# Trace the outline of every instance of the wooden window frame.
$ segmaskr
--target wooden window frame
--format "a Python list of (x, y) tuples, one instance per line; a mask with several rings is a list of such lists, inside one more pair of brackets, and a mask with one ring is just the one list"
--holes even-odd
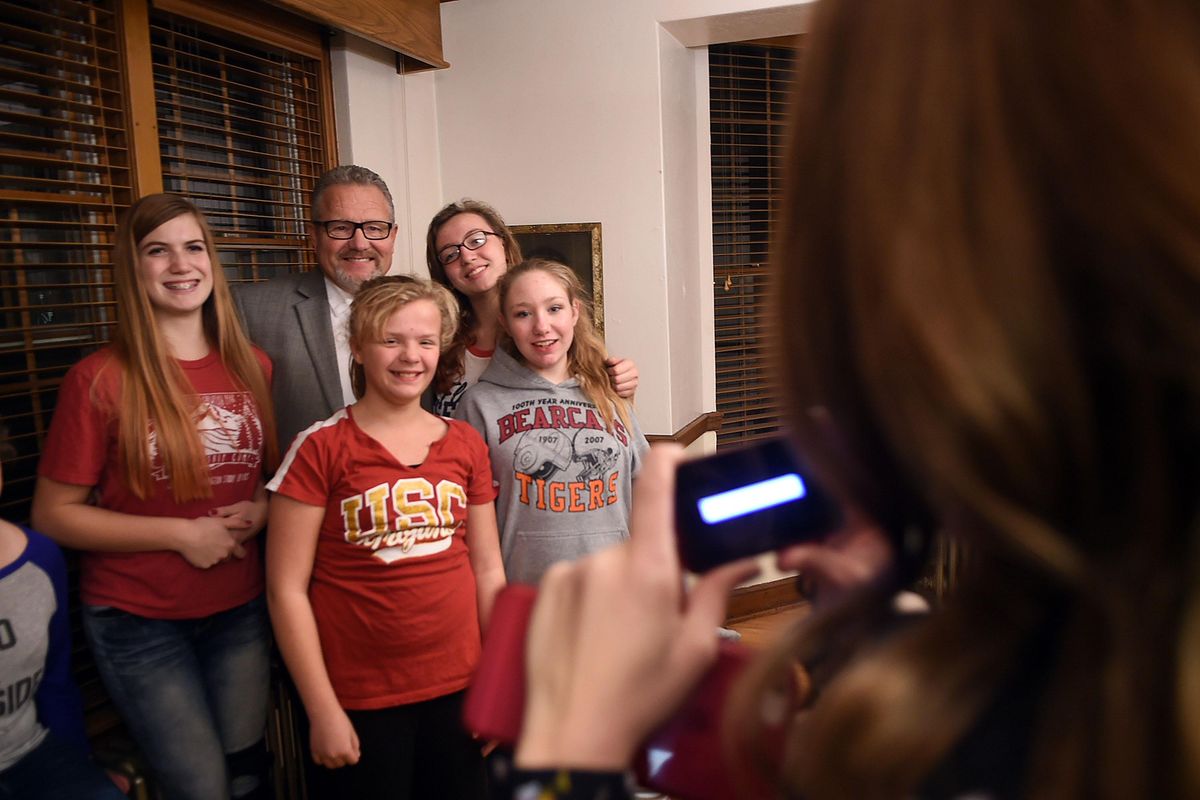
[(321, 61), (320, 75), (323, 118), (329, 123), (326, 133), (324, 152), (326, 164), (332, 165), (338, 163), (331, 69), (325, 43), (328, 31), (320, 26), (263, 4), (236, 4), (228, 0), (211, 0), (202, 3), (195, 0), (119, 0), (123, 23), (129, 104), (130, 134), (134, 149), (135, 187), (138, 196), (163, 191), (163, 182), (158, 131), (150, 29), (150, 12), (155, 9), (191, 19), (245, 38), (302, 54)]
[[(110, 254), (120, 213), (139, 196), (163, 191), (164, 179), (150, 28), (152, 15), (163, 10), (268, 48), (280, 48), (315, 60), (321, 140), (316, 175), (338, 162), (327, 28), (260, 3), (239, 6), (228, 0), (104, 0), (63, 0), (45, 8), (15, 2), (4, 9), (12, 21), (2, 42), (10, 54), (0, 85), (8, 104), (0, 108), (6, 159), (22, 167), (3, 177), (0, 200), (11, 214), (0, 218), (0, 312), (5, 313), (3, 382), (0, 387), (17, 454), (7, 455), (3, 518), (27, 520), (36, 464), (63, 374), (79, 356), (109, 340), (116, 317)], [(76, 678), (84, 694), (89, 735), (103, 736), (118, 726), (116, 711), (108, 704), (79, 630), (77, 600), (72, 600)], [(218, 232), (218, 250), (255, 244)], [(42, 15), (42, 24), (25, 27), (15, 22), (21, 14)], [(296, 226), (296, 247), (311, 257), (303, 228)], [(305, 221), (310, 186), (301, 187)], [(88, 130), (101, 117), (105, 136)]]

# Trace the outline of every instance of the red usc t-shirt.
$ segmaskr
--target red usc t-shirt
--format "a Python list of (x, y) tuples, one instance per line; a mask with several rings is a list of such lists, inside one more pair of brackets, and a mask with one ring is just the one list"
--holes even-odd
[[(121, 368), (108, 347), (79, 361), (65, 376), (38, 471), (39, 475), (67, 484), (96, 487), (98, 507), (136, 515), (193, 518), (206, 516), (213, 508), (251, 499), (262, 476), (263, 429), (252, 393), (237, 388), (215, 351), (200, 360), (178, 362), (193, 389), (197, 407), (196, 423), (205, 447), (212, 484), (212, 497), (180, 504), (173, 499), (169, 479), (156, 453), (152, 468), (153, 494), (142, 501), (126, 486), (117, 461), (117, 421), (114, 409), (119, 408)], [(203, 571), (191, 565), (178, 553), (166, 550), (130, 553), (83, 552), (80, 595), (85, 604), (113, 606), (145, 617), (168, 619), (196, 618), (227, 610), (253, 599), (264, 590), (259, 536), (245, 544), (246, 558), (231, 559)], [(270, 360), (258, 350), (254, 352), (270, 378)], [(154, 434), (150, 432), (150, 447), (154, 450)]]
[[(357, 427), (351, 406), (299, 434), (267, 489), (303, 503), (325, 508), (308, 589), (327, 671), (340, 704), (346, 709), (378, 709), (435, 698), (466, 688), (478, 659), (480, 642), (475, 583), (465, 539), (468, 506), (492, 502), (495, 497), (487, 448), (477, 432), (462, 422), (447, 420), (449, 431), (432, 446), (423, 464), (413, 467), (400, 464), (384, 447)], [(270, 530), (270, 547), (288, 547), (288, 531)]]

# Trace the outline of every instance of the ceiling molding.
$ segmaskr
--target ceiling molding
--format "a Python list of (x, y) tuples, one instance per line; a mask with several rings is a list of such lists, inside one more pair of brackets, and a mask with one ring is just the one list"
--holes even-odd
[(406, 71), (448, 67), (448, 63), (443, 59), (440, 20), (440, 0), (269, 0), (272, 4), (318, 22), (334, 30), (348, 32), (388, 48), (398, 54), (398, 63), (402, 61)]
[(686, 47), (700, 47), (715, 44), (800, 35), (809, 31), (816, 3), (809, 3), (761, 9), (742, 12), (663, 21), (660, 25)]

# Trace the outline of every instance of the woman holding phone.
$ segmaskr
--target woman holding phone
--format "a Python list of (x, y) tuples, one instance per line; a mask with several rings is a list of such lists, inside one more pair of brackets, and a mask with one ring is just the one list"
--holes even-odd
[[(1200, 8), (1183, 1), (1014, 3), (1003, 0), (821, 0), (801, 63), (775, 254), (783, 386), (797, 445), (823, 482), (867, 520), (816, 544), (781, 550), (780, 567), (798, 568), (822, 586), (820, 608), (762, 659), (730, 706), (733, 747), (784, 797), (911, 797), (1182, 798), (1200, 795), (1200, 147)], [(678, 451), (657, 450), (648, 457), (636, 490), (629, 545), (550, 569), (543, 583), (528, 641), (529, 686), (516, 785), (533, 797), (626, 797), (619, 776), (637, 743), (670, 713), (716, 655), (712, 631), (743, 565), (718, 567), (685, 595), (672, 540), (671, 498)], [(891, 606), (900, 573), (887, 531), (934, 527), (962, 542), (970, 555), (952, 590), (930, 614), (898, 625)], [(812, 684), (782, 741), (764, 741), (771, 687), (801, 665)]]

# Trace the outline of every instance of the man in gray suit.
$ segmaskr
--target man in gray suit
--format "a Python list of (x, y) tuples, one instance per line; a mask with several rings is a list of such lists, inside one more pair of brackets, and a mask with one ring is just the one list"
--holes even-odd
[(346, 330), (351, 299), (361, 284), (369, 278), (386, 274), (391, 266), (396, 234), (393, 199), (384, 181), (373, 170), (346, 164), (324, 174), (313, 189), (310, 240), (321, 270), (287, 275), (262, 283), (234, 285), (234, 298), (249, 338), (269, 355), (274, 365), (273, 391), (280, 447), (284, 452), (297, 433), (354, 401), (348, 374), (350, 354)]

